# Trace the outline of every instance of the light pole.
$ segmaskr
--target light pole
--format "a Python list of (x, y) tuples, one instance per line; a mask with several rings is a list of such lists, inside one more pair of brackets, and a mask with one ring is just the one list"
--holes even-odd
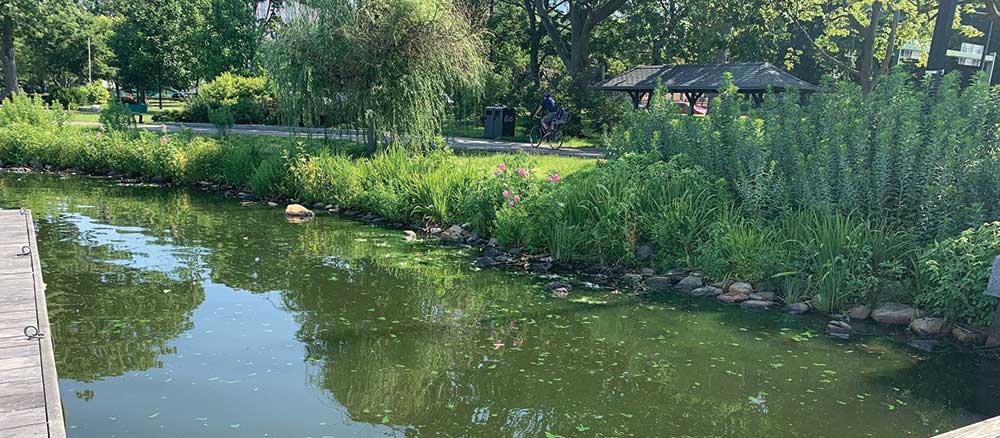
[(87, 46), (88, 68), (88, 84), (93, 82), (92, 75), (92, 68), (91, 45), (91, 40), (88, 35), (87, 42)]

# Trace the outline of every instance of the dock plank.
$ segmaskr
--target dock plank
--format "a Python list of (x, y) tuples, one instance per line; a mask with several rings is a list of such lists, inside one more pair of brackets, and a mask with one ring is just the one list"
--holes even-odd
[(995, 438), (1000, 437), (1000, 417), (995, 417), (953, 431), (938, 435), (933, 438)]
[(35, 326), (40, 333), (50, 334), (50, 327), (33, 222), (29, 211), (0, 210), (0, 437), (36, 437), (65, 438), (66, 434), (51, 338), (47, 336), (39, 339), (28, 339), (23, 332), (27, 326)]

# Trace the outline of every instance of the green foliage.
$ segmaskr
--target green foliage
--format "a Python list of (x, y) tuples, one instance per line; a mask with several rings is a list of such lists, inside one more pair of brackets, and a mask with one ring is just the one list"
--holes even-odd
[(80, 89), (86, 98), (84, 100), (86, 104), (95, 104), (102, 105), (106, 103), (110, 100), (110, 91), (96, 81), (91, 83), (80, 87)]
[(17, 124), (47, 127), (61, 127), (68, 119), (68, 114), (60, 108), (50, 108), (38, 97), (30, 97), (24, 94), (19, 94), (5, 100), (0, 108), (0, 127)]
[(879, 219), (894, 227), (919, 227), (923, 241), (948, 236), (1000, 213), (1000, 94), (980, 79), (961, 91), (957, 75), (946, 76), (936, 94), (927, 93), (927, 87), (907, 84), (905, 74), (897, 72), (882, 80), (868, 96), (853, 84), (839, 84), (813, 96), (803, 105), (790, 96), (771, 96), (763, 108), (751, 110), (732, 91), (724, 91), (714, 104), (711, 116), (702, 118), (681, 116), (669, 105), (634, 113), (611, 136), (611, 146), (622, 152), (654, 152), (666, 159), (683, 153), (695, 164), (726, 178), (735, 200), (750, 218), (767, 220), (778, 219), (790, 211), (822, 207)]
[(280, 29), (277, 36), (267, 47), (265, 59), (269, 75), (283, 92), (277, 100), (285, 122), (319, 126), (333, 123), (363, 126), (373, 123), (377, 130), (397, 134), (392, 136), (406, 147), (424, 150), (437, 148), (440, 143), (434, 140), (442, 131), (441, 123), (446, 113), (446, 96), (478, 89), (484, 68), (482, 43), (476, 30), (452, 0), (366, 0), (358, 2), (331, 1), (314, 3), (314, 15), (295, 20)]
[(219, 135), (225, 136), (235, 123), (235, 117), (230, 106), (224, 105), (217, 108), (209, 109), (208, 118), (209, 122), (213, 124), (217, 128)]
[(107, 103), (110, 98), (110, 92), (97, 82), (79, 87), (67, 87), (59, 88), (51, 93), (52, 100), (61, 104), (63, 108), (75, 110), (79, 106)]
[(113, 132), (118, 132), (127, 131), (135, 127), (135, 121), (132, 113), (128, 105), (117, 101), (112, 101), (101, 109), (99, 116), (99, 120), (102, 126), (107, 130)]
[(986, 296), (985, 292), (993, 260), (996, 256), (1000, 256), (1000, 222), (993, 222), (961, 232), (958, 236), (933, 244), (920, 259), (920, 269), (924, 270), (929, 281), (926, 287), (918, 292), (915, 300), (922, 308), (958, 321), (969, 322), (986, 325), (991, 321), (996, 304), (996, 298)]
[(72, 110), (76, 110), (79, 106), (87, 104), (87, 95), (81, 88), (73, 87), (67, 87), (63, 88), (60, 88), (54, 91), (50, 95), (53, 101), (58, 103), (65, 109)]
[[(198, 95), (191, 98), (186, 102), (183, 112), (163, 115), (158, 120), (169, 121), (206, 122), (215, 124), (219, 121), (226, 122), (229, 117), (236, 124), (261, 124), (275, 121), (272, 112), (273, 98), (270, 86), (265, 77), (246, 77), (225, 73), (200, 87)], [(226, 127), (232, 124), (223, 123)]]

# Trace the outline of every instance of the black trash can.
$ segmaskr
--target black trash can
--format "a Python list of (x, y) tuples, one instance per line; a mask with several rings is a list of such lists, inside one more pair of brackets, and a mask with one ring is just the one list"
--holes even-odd
[(485, 109), (484, 126), (484, 138), (494, 139), (500, 137), (513, 137), (515, 133), (515, 126), (516, 118), (514, 109), (502, 106), (492, 106)]

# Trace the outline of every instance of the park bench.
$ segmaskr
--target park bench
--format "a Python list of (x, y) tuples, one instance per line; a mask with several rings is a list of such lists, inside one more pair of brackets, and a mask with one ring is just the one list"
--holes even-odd
[(138, 116), (138, 123), (143, 123), (143, 115), (148, 113), (148, 104), (131, 103), (127, 103), (128, 107), (133, 114)]

